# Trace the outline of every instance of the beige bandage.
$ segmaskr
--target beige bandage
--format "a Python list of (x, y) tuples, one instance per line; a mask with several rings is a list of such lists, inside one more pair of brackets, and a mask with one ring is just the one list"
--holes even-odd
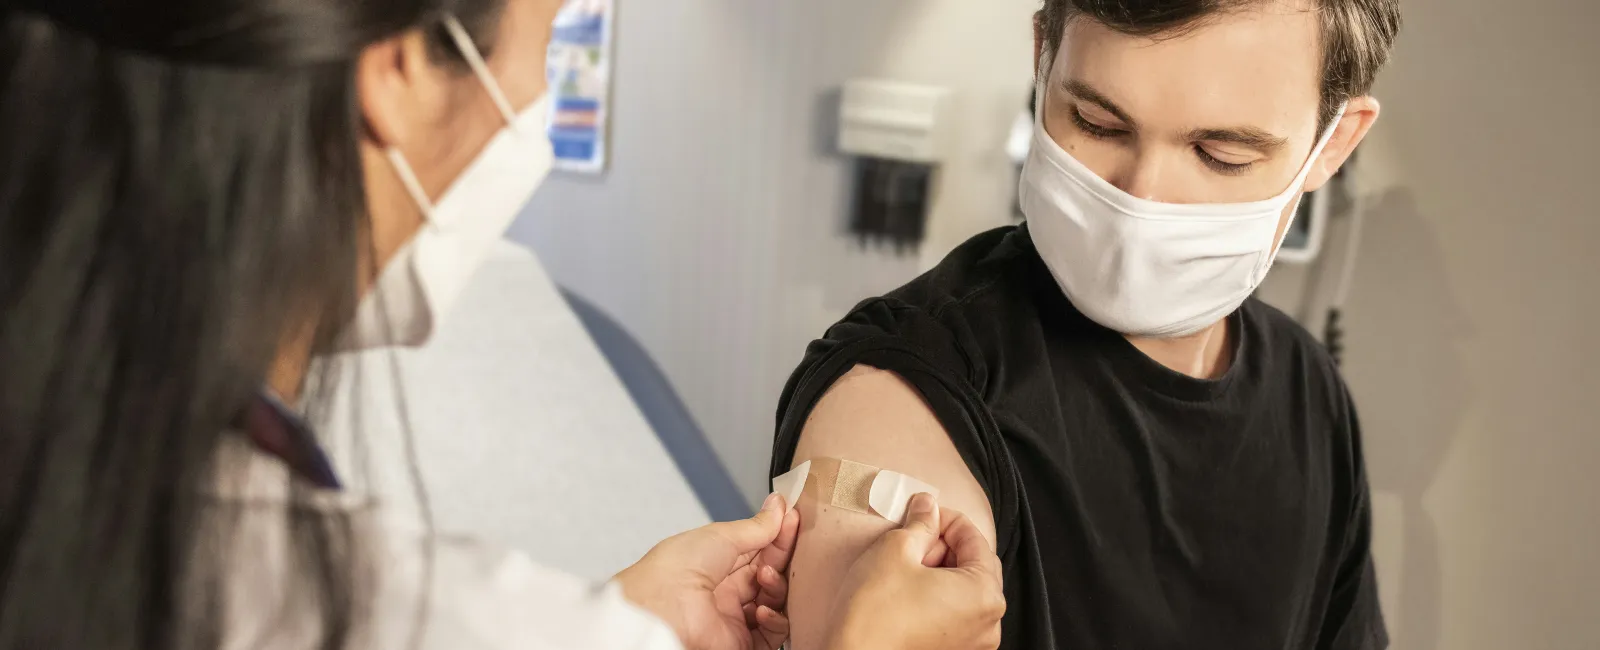
[(872, 484), (879, 472), (879, 468), (846, 460), (831, 458), (824, 458), (813, 461), (811, 475), (816, 479), (811, 481), (819, 499), (834, 506), (855, 512), (872, 513), (869, 501)]
[(928, 493), (937, 498), (938, 488), (903, 474), (852, 461), (834, 458), (817, 458), (802, 463), (789, 472), (773, 479), (774, 491), (783, 495), (789, 504), (796, 504), (803, 494), (811, 494), (817, 501), (850, 511), (878, 515), (897, 523), (903, 523), (906, 509), (912, 496), (918, 493)]

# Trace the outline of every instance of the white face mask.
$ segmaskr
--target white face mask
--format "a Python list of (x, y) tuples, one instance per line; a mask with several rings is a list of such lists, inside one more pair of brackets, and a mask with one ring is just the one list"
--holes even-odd
[(347, 350), (394, 345), (412, 346), (425, 344), (494, 243), (500, 239), (552, 168), (554, 151), (545, 131), (549, 96), (543, 96), (519, 113), (514, 110), (465, 30), (454, 17), (446, 17), (445, 24), (459, 49), (507, 122), (436, 203), (431, 203), (407, 161), (396, 148), (386, 153), (406, 189), (421, 210), (426, 222), (417, 235), (388, 262), (372, 290), (361, 302), (354, 325), (342, 347)]
[(1192, 335), (1230, 315), (1255, 291), (1271, 267), (1281, 240), (1274, 237), (1285, 207), (1298, 204), (1300, 192), (1316, 160), (1334, 132), (1334, 125), (1322, 136), (1294, 181), (1281, 194), (1262, 201), (1228, 204), (1171, 204), (1138, 198), (1105, 181), (1062, 149), (1043, 127), (1046, 88), (1039, 85), (1032, 146), (1020, 181), (1019, 198), (1036, 249), (1073, 305), (1085, 315), (1105, 327), (1130, 336), (1166, 338)]

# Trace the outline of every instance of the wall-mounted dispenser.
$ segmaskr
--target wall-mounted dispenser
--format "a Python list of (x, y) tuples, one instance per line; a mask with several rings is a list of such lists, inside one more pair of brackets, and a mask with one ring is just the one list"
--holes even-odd
[(838, 146), (842, 153), (858, 157), (852, 232), (865, 241), (889, 241), (902, 250), (919, 245), (924, 236), (931, 197), (939, 166), (950, 156), (949, 91), (943, 88), (877, 80), (856, 80), (845, 84), (841, 98)]

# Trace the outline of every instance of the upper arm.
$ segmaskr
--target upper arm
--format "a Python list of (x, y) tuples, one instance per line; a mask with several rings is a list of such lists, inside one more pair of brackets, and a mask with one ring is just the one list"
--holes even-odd
[[(840, 378), (817, 403), (803, 427), (793, 459), (795, 465), (813, 458), (840, 458), (906, 474), (939, 488), (939, 505), (963, 512), (981, 529), (993, 549), (996, 539), (994, 519), (987, 496), (931, 409), (915, 389), (895, 373), (859, 365)], [(881, 517), (835, 508), (819, 502), (809, 487), (797, 504), (802, 519), (801, 529), (790, 571), (789, 615), (794, 650), (819, 649), (827, 634), (828, 616), (845, 573), (860, 554), (895, 524)]]

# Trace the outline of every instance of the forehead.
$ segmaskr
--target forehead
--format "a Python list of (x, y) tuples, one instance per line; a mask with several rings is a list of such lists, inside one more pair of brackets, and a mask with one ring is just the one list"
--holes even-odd
[(1084, 82), (1102, 92), (1144, 127), (1181, 129), (1249, 125), (1291, 138), (1314, 132), (1320, 82), (1320, 30), (1316, 12), (1296, 2), (1267, 2), (1250, 8), (1208, 18), (1188, 31), (1151, 37), (1124, 35), (1092, 19), (1082, 18), (1069, 22), (1053, 78), (1058, 82), (1070, 79)]

